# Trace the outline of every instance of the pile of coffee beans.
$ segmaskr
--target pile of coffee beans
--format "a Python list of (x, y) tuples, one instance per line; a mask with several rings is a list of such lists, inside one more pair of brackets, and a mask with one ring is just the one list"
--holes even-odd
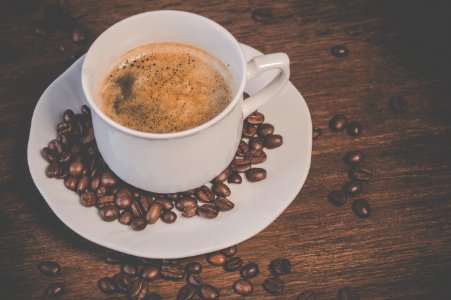
[(261, 112), (255, 112), (248, 116), (244, 122), (242, 139), (237, 150), (235, 157), (228, 167), (217, 176), (208, 184), (195, 189), (178, 193), (166, 194), (159, 194), (141, 190), (132, 186), (121, 180), (110, 170), (99, 153), (96, 143), (91, 121), (91, 112), (87, 106), (82, 106), (81, 113), (75, 114), (70, 108), (64, 112), (62, 122), (56, 126), (57, 138), (49, 142), (47, 146), (41, 150), (42, 157), (49, 163), (45, 174), (50, 178), (63, 179), (66, 188), (75, 192), (80, 195), (80, 204), (86, 207), (97, 207), (100, 217), (105, 221), (110, 222), (116, 220), (125, 225), (130, 225), (133, 230), (142, 230), (149, 225), (161, 220), (166, 223), (174, 223), (178, 216), (172, 209), (180, 210), (182, 217), (189, 218), (199, 216), (209, 219), (217, 217), (220, 212), (228, 211), (234, 208), (234, 203), (227, 198), (231, 195), (231, 191), (226, 182), (233, 184), (241, 184), (243, 173), (249, 182), (257, 182), (265, 179), (267, 174), (265, 169), (253, 166), (264, 162), (268, 157), (263, 149), (273, 149), (282, 145), (283, 141), (282, 135), (274, 134), (274, 125), (264, 122), (265, 118)]
[[(58, 276), (61, 272), (61, 267), (57, 262), (51, 261), (42, 261), (38, 266), (39, 269), (41, 273), (49, 277), (54, 277)], [(59, 297), (64, 294), (66, 288), (64, 283), (59, 281), (60, 282), (54, 282), (49, 284), (45, 290), (44, 293), (45, 296), (50, 298), (54, 298)]]

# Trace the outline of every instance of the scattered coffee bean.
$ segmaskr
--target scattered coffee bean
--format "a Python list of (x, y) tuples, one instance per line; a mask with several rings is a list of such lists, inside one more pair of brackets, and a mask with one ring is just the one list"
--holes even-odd
[(70, 190), (75, 191), (77, 189), (78, 185), (78, 179), (75, 177), (66, 177), (64, 180), (65, 187)]
[(238, 156), (242, 157), (249, 151), (249, 147), (247, 143), (245, 141), (241, 140), (238, 147), (236, 154)]
[(103, 277), (105, 278), (101, 278), (98, 282), (97, 285), (100, 291), (101, 291), (107, 294), (111, 294), (117, 291), (116, 283), (115, 282), (112, 278), (107, 277)]
[(237, 246), (233, 245), (235, 246), (231, 246), (222, 250), (221, 249), (221, 253), (223, 253), (226, 257), (230, 257), (234, 256), (237, 252)]
[(331, 53), (336, 57), (345, 57), (347, 56), (349, 51), (348, 50), (346, 46), (342, 45), (336, 45), (331, 48)]
[(161, 216), (161, 220), (166, 223), (174, 223), (176, 221), (177, 217), (177, 215), (172, 211), (164, 210)]
[(160, 204), (166, 210), (172, 210), (174, 207), (174, 205), (171, 199), (167, 197), (163, 197), (156, 199), (156, 202)]
[(64, 294), (65, 290), (65, 284), (61, 282), (55, 282), (57, 283), (53, 283), (49, 284), (45, 291), (45, 296), (51, 298), (55, 298), (59, 297)]
[[(181, 211), (185, 211), (183, 210), (188, 207), (192, 207), (197, 205), (197, 200), (191, 196), (182, 196), (182, 197), (176, 200), (175, 205), (176, 208)], [(221, 184), (220, 182), (219, 184)]]
[(249, 279), (254, 277), (258, 275), (259, 273), (259, 268), (257, 264), (252, 262), (251, 263), (247, 263), (247, 264), (241, 267), (240, 272), (241, 277), (245, 279)]
[(180, 288), (180, 289), (176, 297), (176, 300), (188, 300), (193, 299), (196, 293), (196, 287), (190, 284), (188, 284)]
[(58, 162), (63, 163), (67, 163), (71, 160), (72, 156), (71, 153), (67, 152), (63, 152), (62, 154), (61, 152), (60, 158), (59, 156)]
[(147, 222), (145, 219), (145, 218), (140, 217), (132, 220), (131, 224), (131, 228), (136, 231), (140, 231), (145, 229), (148, 223)]
[(55, 162), (57, 160), (57, 156), (55, 152), (47, 147), (41, 150), (41, 155), (47, 162), (52, 163), (50, 162)]
[(138, 272), (137, 267), (135, 264), (129, 263), (123, 263), (121, 266), (121, 272), (126, 275), (133, 277), (136, 277)]
[(398, 96), (396, 96), (391, 98), (390, 98), (388, 103), (391, 111), (396, 114), (401, 114), (405, 113), (408, 107), (407, 101), (402, 97)]
[(140, 275), (142, 279), (149, 280), (153, 280), (159, 277), (160, 271), (160, 270), (157, 266), (151, 265), (142, 269)]
[(148, 293), (144, 299), (145, 300), (163, 300), (163, 298), (160, 294), (153, 292), (149, 293)]
[(251, 182), (257, 182), (265, 179), (266, 177), (266, 170), (262, 168), (252, 168), (245, 172), (247, 180)]
[(354, 212), (358, 217), (362, 218), (366, 218), (370, 216), (371, 214), (371, 209), (369, 204), (366, 200), (362, 199), (358, 199), (354, 201), (353, 200), (352, 207)]
[(218, 207), (219, 211), (228, 211), (234, 208), (234, 203), (232, 202), (228, 199), (224, 197), (219, 196), (215, 199), (214, 204)]
[(80, 179), (78, 183), (77, 189), (77, 193), (80, 194), (88, 189), (90, 181), (89, 177), (87, 175), (83, 175)]
[(260, 137), (252, 137), (249, 141), (249, 147), (251, 150), (255, 150), (260, 151), (264, 148), (264, 139)]
[(251, 164), (259, 164), (264, 162), (265, 160), (266, 162), (267, 157), (266, 153), (262, 150), (251, 150), (245, 155), (245, 159), (247, 159), (249, 160)]
[(221, 252), (215, 252), (207, 255), (207, 260), (211, 265), (218, 266), (222, 266), (225, 262), (227, 258), (225, 254)]
[(256, 111), (256, 112), (253, 113), (249, 115), (246, 119), (246, 121), (250, 124), (254, 125), (258, 125), (263, 123), (265, 119), (264, 115), (261, 113)]
[(229, 176), (228, 181), (228, 183), (241, 184), (242, 182), (242, 178), (240, 174), (234, 172)]
[(241, 173), (245, 172), (251, 168), (252, 166), (249, 160), (247, 159), (235, 159), (232, 163), (232, 171), (236, 172)]
[(284, 289), (284, 282), (280, 279), (276, 277), (269, 277), (263, 282), (262, 287), (268, 292), (273, 295), (279, 295), (283, 293)]
[(364, 161), (365, 156), (364, 156), (363, 152), (356, 150), (355, 151), (351, 151), (347, 152), (343, 158), (343, 161), (347, 164), (353, 166), (358, 164)]
[(160, 272), (161, 276), (167, 279), (172, 280), (178, 280), (183, 279), (185, 275), (184, 270), (181, 265), (177, 264), (169, 263), (164, 263), (161, 267)]
[(243, 137), (250, 138), (256, 135), (257, 132), (257, 128), (255, 126), (251, 125), (246, 122), (243, 124), (242, 135)]
[(329, 128), (333, 131), (335, 132), (342, 131), (345, 127), (347, 123), (347, 119), (345, 115), (341, 114), (336, 114), (329, 122)]
[(97, 201), (97, 198), (94, 193), (89, 191), (84, 191), (80, 196), (80, 202), (83, 206), (87, 207), (91, 207), (96, 205)]
[(283, 143), (283, 139), (281, 135), (274, 134), (270, 134), (270, 135), (265, 136), (264, 142), (264, 146), (269, 149), (273, 149), (278, 147), (282, 145)]
[(137, 218), (140, 218), (144, 216), (144, 214), (143, 210), (140, 205), (139, 205), (137, 201), (133, 201), (131, 205), (130, 206), (130, 210), (133, 216)]
[(269, 268), (271, 272), (274, 276), (282, 275), (290, 273), (292, 268), (291, 263), (288, 259), (284, 258), (277, 258), (279, 259), (275, 259), (270, 262)]
[(266, 136), (274, 133), (274, 127), (272, 124), (266, 123), (262, 123), (264, 124), (259, 125), (257, 131), (258, 135), (263, 138), (266, 137)]
[(48, 143), (48, 148), (60, 155), (63, 153), (63, 147), (61, 143), (58, 140), (54, 139)]
[(351, 196), (359, 194), (362, 190), (363, 189), (363, 185), (360, 181), (354, 180), (353, 180), (346, 182), (343, 186), (343, 191), (346, 195)]
[(233, 285), (233, 290), (237, 293), (243, 296), (247, 296), (251, 294), (253, 291), (253, 286), (252, 282), (246, 279), (238, 279), (240, 280), (236, 280)]
[(145, 297), (147, 293), (148, 284), (146, 280), (140, 279), (136, 279), (138, 280), (133, 281), (132, 286), (128, 294), (129, 299), (132, 300), (143, 300)]
[(86, 105), (82, 105), (81, 110), (82, 114), (86, 116), (91, 116), (91, 112), (90, 108)]
[(331, 191), (328, 195), (328, 200), (333, 204), (337, 206), (340, 206), (346, 203), (347, 199), (343, 192), (335, 190), (336, 191)]
[(113, 279), (114, 279), (117, 289), (122, 292), (126, 293), (131, 289), (132, 285), (132, 281), (130, 277), (130, 276), (121, 273), (117, 273), (119, 274), (114, 275)]
[(218, 289), (208, 284), (203, 284), (205, 285), (201, 285), (198, 289), (197, 292), (199, 296), (202, 300), (212, 300), (219, 299), (220, 294)]
[(185, 265), (185, 269), (186, 273), (191, 274), (197, 274), (201, 273), (203, 268), (202, 265), (198, 262), (191, 262)]
[(182, 216), (188, 218), (194, 217), (197, 213), (198, 207), (197, 205), (193, 206), (188, 206), (183, 209)]
[(63, 120), (67, 122), (71, 122), (71, 121), (75, 120), (75, 115), (73, 111), (70, 109), (66, 109), (68, 110), (64, 111), (63, 116)]
[(360, 299), (359, 294), (355, 291), (348, 287), (343, 287), (345, 288), (341, 288), (338, 292), (338, 300), (358, 300)]
[(50, 178), (52, 178), (57, 177), (60, 171), (60, 165), (54, 161), (47, 166), (46, 172), (46, 176)]
[(44, 261), (39, 264), (39, 269), (44, 275), (51, 276), (55, 276), (59, 274), (61, 270), (61, 266), (56, 262), (50, 261)]
[(209, 188), (205, 185), (197, 189), (196, 190), (195, 194), (197, 198), (197, 199), (203, 202), (210, 202), (214, 200), (214, 195), (210, 188)]
[(114, 251), (107, 251), (105, 255), (105, 261), (108, 263), (113, 264), (117, 264), (121, 262), (123, 256), (121, 253)]
[(222, 171), (219, 175), (214, 178), (213, 181), (215, 183), (223, 182), (227, 180), (231, 173), (231, 170), (228, 166), (226, 169)]
[(373, 176), (373, 173), (369, 170), (361, 168), (358, 168), (354, 167), (349, 170), (349, 177), (352, 179), (364, 182), (371, 180)]
[(321, 128), (315, 127), (312, 130), (312, 139), (314, 140), (320, 136), (322, 131)]
[(112, 195), (104, 195), (106, 196), (99, 197), (97, 200), (96, 206), (99, 208), (102, 208), (106, 206), (114, 206), (115, 208), (114, 201), (114, 196)]
[(354, 137), (361, 135), (363, 131), (362, 125), (358, 122), (357, 121), (354, 121), (347, 123), (345, 127), (347, 134)]
[(218, 206), (217, 208), (216, 206), (209, 204), (204, 204), (198, 208), (198, 214), (202, 217), (209, 219), (215, 218), (218, 216), (219, 212)]
[(69, 167), (69, 174), (72, 176), (77, 177), (81, 176), (84, 170), (84, 166), (82, 162), (74, 161)]
[(300, 293), (297, 297), (296, 300), (315, 300), (317, 299), (316, 294), (314, 291), (310, 290)]
[(122, 188), (118, 190), (114, 197), (114, 201), (118, 208), (123, 209), (129, 208), (132, 202), (132, 197), (131, 193), (128, 189), (124, 188)]
[[(88, 144), (92, 142), (95, 138), (93, 128), (89, 128), (86, 133), (86, 134), (81, 141), (84, 144)], [(95, 148), (90, 148), (91, 155), (93, 155), (98, 151)]]
[(107, 187), (111, 187), (115, 186), (118, 182), (118, 179), (115, 174), (110, 171), (105, 171), (101, 176), (101, 183), (102, 185)]
[(160, 217), (163, 210), (163, 209), (162, 205), (157, 202), (154, 202), (148, 211), (146, 215), (146, 219), (149, 224), (153, 224), (157, 222)]
[(227, 197), (231, 194), (230, 188), (225, 184), (221, 182), (217, 182), (219, 183), (214, 183), (212, 187), (213, 192), (218, 196)]
[(126, 210), (122, 212), (119, 217), (119, 222), (122, 224), (126, 225), (130, 225), (132, 222), (133, 216), (131, 212), (127, 210)]
[(241, 268), (242, 264), (243, 263), (241, 258), (237, 256), (235, 256), (226, 260), (223, 266), (225, 271), (229, 272), (233, 272), (238, 270)]
[(99, 186), (95, 191), (96, 196), (99, 198), (104, 196), (108, 193), (108, 189), (104, 186)]
[(203, 284), (203, 281), (200, 275), (198, 274), (190, 273), (192, 274), (188, 274), (187, 281), (190, 284), (197, 286), (199, 286)]

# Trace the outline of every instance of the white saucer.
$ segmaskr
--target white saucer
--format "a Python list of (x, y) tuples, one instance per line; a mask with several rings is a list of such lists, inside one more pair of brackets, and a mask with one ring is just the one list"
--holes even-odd
[[(32, 120), (28, 146), (28, 164), (33, 179), (38, 189), (52, 210), (69, 228), (90, 241), (121, 252), (137, 256), (153, 258), (177, 258), (198, 255), (225, 248), (239, 243), (257, 234), (274, 221), (294, 199), (304, 183), (310, 168), (312, 140), (312, 127), (310, 113), (303, 97), (290, 82), (278, 96), (260, 110), (266, 116), (266, 121), (275, 125), (276, 131), (284, 137), (284, 144), (279, 148), (266, 151), (268, 158), (261, 166), (268, 171), (267, 179), (261, 182), (249, 183), (244, 177), (242, 185), (230, 184), (232, 194), (229, 198), (236, 204), (232, 211), (222, 213), (215, 219), (210, 220), (199, 217), (187, 219), (180, 216), (174, 224), (159, 222), (148, 227), (143, 231), (136, 232), (116, 221), (111, 223), (102, 221), (98, 215), (96, 208), (86, 208), (80, 205), (78, 195), (66, 189), (62, 180), (50, 179), (44, 175), (47, 164), (40, 155), (40, 151), (56, 134), (55, 125), (60, 122), (63, 111), (69, 108), (78, 112), (85, 101), (81, 85), (81, 69), (84, 57), (81, 57), (46, 89), (36, 106)], [(249, 82), (245, 90), (252, 95), (276, 74), (270, 72)], [(245, 54), (248, 59), (262, 53), (246, 45), (241, 45)]]

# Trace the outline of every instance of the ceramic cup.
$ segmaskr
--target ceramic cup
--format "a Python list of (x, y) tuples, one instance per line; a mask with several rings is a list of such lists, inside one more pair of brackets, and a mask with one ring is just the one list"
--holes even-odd
[[(87, 52), (82, 69), (82, 84), (85, 95), (92, 112), (92, 120), (98, 148), (108, 166), (124, 181), (139, 188), (158, 193), (168, 193), (184, 191), (201, 186), (212, 179), (228, 166), (234, 156), (240, 140), (244, 118), (278, 94), (288, 82), (290, 72), (288, 55), (281, 53), (259, 56), (246, 63), (242, 50), (238, 42), (226, 29), (209, 19), (192, 13), (177, 11), (153, 11), (132, 16), (117, 23), (101, 34), (95, 41)], [(137, 131), (123, 126), (113, 121), (104, 114), (95, 101), (94, 96), (103, 77), (122, 54), (141, 45), (161, 42), (174, 42), (192, 45), (206, 51), (219, 59), (230, 68), (235, 80), (231, 85), (233, 99), (225, 109), (211, 120), (194, 128), (174, 133), (149, 133)], [(243, 101), (243, 91), (247, 81), (270, 69), (280, 70), (277, 76), (259, 92)]]

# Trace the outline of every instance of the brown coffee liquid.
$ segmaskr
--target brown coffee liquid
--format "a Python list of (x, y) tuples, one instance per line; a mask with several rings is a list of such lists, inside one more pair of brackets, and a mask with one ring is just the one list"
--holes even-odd
[(227, 67), (219, 60), (206, 52), (192, 46), (176, 43), (159, 43), (145, 45), (131, 50), (123, 55), (106, 75), (101, 84), (96, 99), (101, 109), (109, 118), (126, 127), (145, 132), (162, 133), (175, 132), (192, 128), (208, 121), (220, 113), (230, 102), (232, 96), (230, 86), (231, 74)]

